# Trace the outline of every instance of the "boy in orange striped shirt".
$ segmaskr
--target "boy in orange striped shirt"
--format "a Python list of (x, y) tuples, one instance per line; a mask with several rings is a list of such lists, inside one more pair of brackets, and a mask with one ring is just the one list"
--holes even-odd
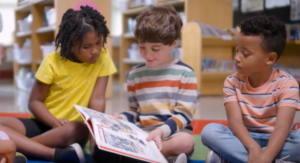
[(295, 118), (295, 112), (300, 109), (299, 96), (299, 84), (293, 77), (284, 71), (273, 69), (273, 66), (280, 57), (286, 44), (286, 34), (285, 25), (274, 17), (258, 16), (244, 20), (240, 25), (241, 31), (237, 38), (235, 62), (238, 73), (228, 76), (224, 83), (225, 105), (229, 124), (229, 128), (218, 124), (210, 124), (205, 127), (201, 134), (203, 144), (212, 149), (208, 154), (206, 162), (210, 163), (217, 162), (231, 162), (238, 163), (242, 162), (255, 163), (270, 163), (276, 160), (276, 162), (300, 162), (300, 154), (299, 150), (300, 144), (300, 135)]

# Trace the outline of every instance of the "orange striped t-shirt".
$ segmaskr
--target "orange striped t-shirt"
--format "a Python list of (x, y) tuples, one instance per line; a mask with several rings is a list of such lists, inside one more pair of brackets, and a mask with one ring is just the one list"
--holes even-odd
[[(246, 127), (249, 131), (256, 132), (260, 132), (271, 133), (274, 129), (277, 115), (279, 107), (291, 107), (296, 108), (298, 112), (300, 110), (299, 93), (299, 85), (297, 81), (290, 75), (284, 71), (278, 70), (273, 69), (273, 71), (267, 82), (261, 86), (254, 89), (250, 84), (248, 80), (248, 76), (242, 75), (236, 73), (226, 78), (223, 89), (225, 95), (224, 96), (225, 103), (229, 102), (234, 101), (238, 102), (242, 113), (243, 122)], [(295, 118), (294, 119), (291, 127), (291, 131), (298, 131), (297, 124)]]

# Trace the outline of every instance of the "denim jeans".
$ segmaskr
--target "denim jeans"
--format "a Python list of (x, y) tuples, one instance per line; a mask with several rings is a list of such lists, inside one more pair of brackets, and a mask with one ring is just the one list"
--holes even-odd
[[(209, 148), (214, 151), (227, 160), (234, 163), (246, 163), (248, 160), (248, 151), (242, 143), (233, 133), (229, 128), (220, 124), (212, 123), (207, 125), (206, 125), (202, 131), (201, 136), (203, 144)], [(288, 161), (300, 161), (300, 131), (296, 131), (298, 132), (293, 132), (289, 134), (283, 147), (276, 157), (276, 159), (279, 159), (289, 155), (289, 157), (283, 160)], [(252, 137), (261, 147), (263, 151), (266, 147), (268, 143), (271, 133), (261, 133), (249, 132)]]

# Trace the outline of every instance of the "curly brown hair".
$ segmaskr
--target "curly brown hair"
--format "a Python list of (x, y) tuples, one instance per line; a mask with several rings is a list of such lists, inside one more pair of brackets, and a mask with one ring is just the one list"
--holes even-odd
[(136, 20), (137, 22), (134, 33), (135, 36), (141, 44), (142, 43), (148, 42), (155, 43), (162, 43), (165, 45), (172, 45), (172, 44), (175, 40), (179, 38), (182, 26), (182, 21), (176, 10), (171, 6), (150, 6), (148, 10), (145, 11), (138, 15)]

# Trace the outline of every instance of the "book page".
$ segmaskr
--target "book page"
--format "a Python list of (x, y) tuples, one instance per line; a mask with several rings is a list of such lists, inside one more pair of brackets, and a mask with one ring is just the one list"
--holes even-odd
[(167, 163), (165, 158), (158, 149), (154, 141), (147, 142), (146, 138), (148, 137), (148, 133), (145, 132), (136, 126), (136, 125), (129, 122), (114, 118), (110, 116), (90, 109), (75, 105), (76, 109), (84, 112), (90, 116), (91, 122), (93, 127), (93, 131), (95, 134), (94, 138), (100, 149), (123, 155), (137, 159), (146, 161), (151, 162), (163, 163)]

